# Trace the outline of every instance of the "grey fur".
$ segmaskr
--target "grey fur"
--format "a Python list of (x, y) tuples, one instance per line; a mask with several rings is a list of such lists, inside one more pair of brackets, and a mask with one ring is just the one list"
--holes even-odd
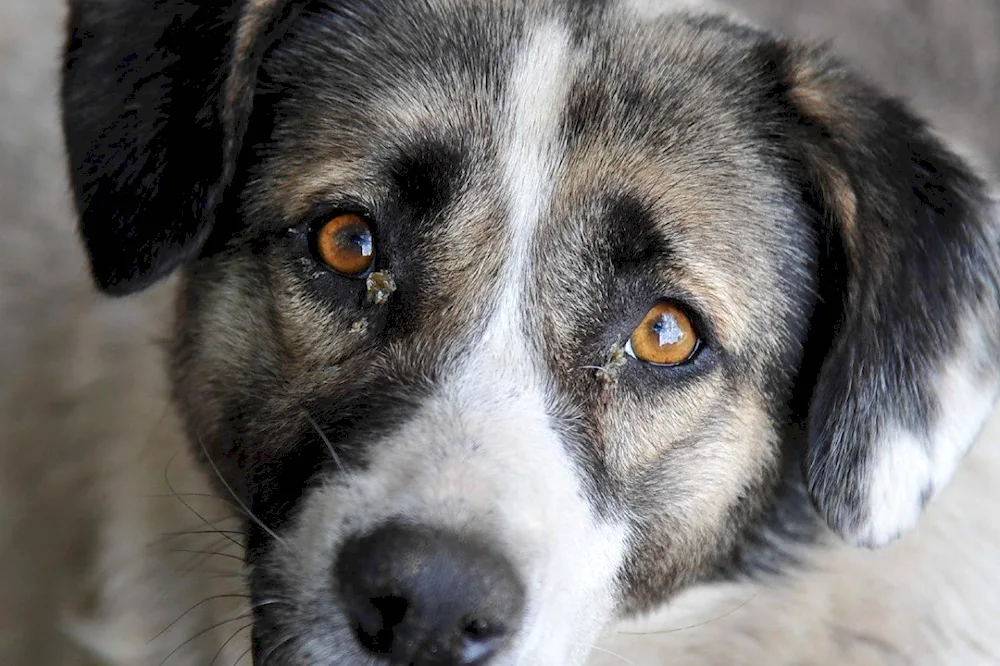
[[(157, 532), (199, 523), (171, 500), (159, 508), (141, 497), (148, 487), (157, 487), (170, 456), (162, 450), (152, 459), (137, 460), (131, 454), (136, 441), (146, 442), (150, 431), (162, 432), (167, 450), (178, 447), (172, 421), (157, 422), (164, 404), (158, 354), (149, 339), (162, 337), (163, 309), (152, 301), (169, 296), (165, 291), (137, 303), (100, 303), (82, 286), (83, 268), (72, 245), (65, 200), (54, 192), (40, 195), (36, 204), (8, 212), (6, 223), (24, 231), (15, 251), (4, 253), (4, 320), (28, 324), (20, 330), (39, 332), (29, 338), (5, 323), (4, 370), (10, 389), (5, 388), (4, 449), (10, 473), (4, 481), (4, 492), (45, 510), (10, 525), (24, 558), (11, 554), (5, 580), (32, 612), (22, 614), (29, 629), (3, 647), (14, 655), (3, 663), (73, 663), (79, 653), (71, 641), (47, 639), (49, 628), (59, 625), (66, 613), (108, 620), (111, 630), (101, 637), (100, 624), (71, 623), (104, 657), (101, 663), (115, 663), (112, 655), (127, 648), (148, 654), (121, 657), (118, 663), (157, 663), (185, 633), (210, 623), (199, 611), (149, 648), (143, 639), (165, 623), (152, 615), (137, 620), (134, 609), (151, 607), (162, 574), (157, 565), (171, 557), (157, 546), (148, 557), (127, 548), (118, 552), (107, 542), (138, 544), (151, 524)], [(53, 109), (50, 92), (46, 102), (11, 96), (32, 111), (15, 116), (21, 126), (40, 122), (40, 138), (54, 134), (54, 116), (38, 116), (34, 107)], [(262, 335), (251, 355), (237, 339), (219, 354), (230, 363), (254, 355), (276, 353), (266, 348), (274, 342)], [(246, 285), (257, 269), (246, 262), (232, 260), (226, 270), (228, 284)], [(58, 149), (50, 139), (34, 182), (51, 183), (43, 174), (57, 171)], [(34, 146), (19, 148), (8, 138), (3, 154), (19, 174)], [(190, 664), (206, 664), (227, 634), (210, 646), (191, 646)], [(462, 320), (441, 327), (428, 346), (461, 332)], [(163, 615), (171, 618), (191, 604), (176, 600), (164, 605)], [(49, 252), (66, 259), (44, 270), (43, 285), (36, 280)], [(48, 572), (70, 573), (72, 567), (92, 573), (50, 578)], [(703, 663), (733, 663), (706, 652)], [(55, 228), (49, 235), (40, 224), (25, 220), (36, 217)], [(20, 16), (43, 20), (29, 10), (16, 6)], [(319, 353), (343, 353), (334, 347), (315, 346)], [(474, 283), (466, 296), (471, 301), (481, 294)], [(979, 106), (951, 103), (964, 113)], [(315, 385), (299, 385), (299, 394), (309, 394)], [(37, 187), (20, 187), (19, 192), (48, 192)], [(235, 314), (207, 313), (234, 322)], [(242, 650), (238, 649), (225, 657), (232, 663)], [(24, 194), (3, 201), (27, 202)], [(265, 205), (263, 196), (251, 200), (251, 205)], [(979, 95), (989, 88), (969, 86)], [(54, 559), (34, 559), (32, 554), (44, 554)], [(477, 242), (488, 243), (488, 237), (476, 234)], [(40, 581), (51, 579), (47, 594)], [(828, 663), (840, 663), (831, 651)], [(985, 40), (983, 54), (994, 46)], [(343, 323), (352, 329), (357, 319)], [(128, 628), (125, 618), (138, 624)], [(981, 106), (992, 113), (995, 105)]]

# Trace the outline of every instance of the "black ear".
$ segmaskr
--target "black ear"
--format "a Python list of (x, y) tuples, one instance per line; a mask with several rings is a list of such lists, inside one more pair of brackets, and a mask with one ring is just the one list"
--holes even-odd
[(62, 90), (63, 120), (73, 189), (94, 277), (104, 291), (125, 294), (149, 286), (198, 253), (212, 229), (213, 213), (230, 179), (252, 104), (256, 72), (265, 47), (295, 11), (294, 4), (278, 0), (160, 1), (137, 0), (99, 1), (71, 1), (68, 44)]
[(804, 162), (820, 192), (827, 219), (826, 235), (838, 245), (843, 265), (819, 267), (839, 283), (832, 343), (815, 386), (809, 413), (810, 442), (805, 471), (812, 498), (829, 525), (846, 540), (870, 546), (885, 544), (916, 523), (926, 502), (945, 485), (994, 408), (1000, 385), (1000, 209), (976, 174), (901, 104), (860, 81), (822, 52), (789, 50), (786, 93), (795, 110)]

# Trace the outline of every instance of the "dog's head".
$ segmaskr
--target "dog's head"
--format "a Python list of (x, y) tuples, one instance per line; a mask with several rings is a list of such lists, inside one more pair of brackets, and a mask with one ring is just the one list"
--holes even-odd
[(133, 292), (184, 266), (173, 366), (176, 399), (207, 468), (245, 508), (257, 660), (284, 664), (580, 664), (601, 627), (616, 616), (651, 608), (683, 586), (726, 572), (780, 568), (791, 541), (818, 539), (824, 523), (850, 542), (879, 546), (914, 524), (927, 500), (945, 484), (993, 405), (998, 386), (998, 246), (996, 214), (982, 183), (913, 116), (822, 53), (720, 18), (678, 14), (643, 20), (612, 2), (509, 2), (476, 0), (189, 3), (75, 4), (64, 91), (66, 132), (82, 228), (98, 283), (110, 293)]

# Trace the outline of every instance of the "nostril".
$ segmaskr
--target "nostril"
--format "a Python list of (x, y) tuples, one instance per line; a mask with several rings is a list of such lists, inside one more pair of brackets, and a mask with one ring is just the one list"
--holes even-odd
[(402, 623), (407, 613), (408, 603), (404, 597), (396, 595), (375, 596), (369, 599), (350, 604), (349, 610), (354, 622), (355, 633), (360, 643), (369, 651), (379, 654), (390, 654), (392, 647), (395, 627)]
[(485, 637), (492, 633), (493, 633), (490, 623), (481, 619), (473, 619), (468, 622), (464, 628), (465, 633), (471, 638), (476, 638)]
[(381, 626), (384, 628), (393, 628), (402, 622), (406, 614), (408, 607), (408, 602), (404, 597), (396, 595), (375, 597), (370, 600), (373, 607), (377, 610), (381, 617)]

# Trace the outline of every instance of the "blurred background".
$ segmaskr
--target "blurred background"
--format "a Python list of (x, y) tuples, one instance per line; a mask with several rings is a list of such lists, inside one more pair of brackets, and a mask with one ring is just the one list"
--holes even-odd
[[(170, 438), (156, 439), (170, 427), (162, 373), (154, 352), (169, 323), (168, 285), (131, 300), (110, 301), (94, 295), (74, 233), (58, 124), (57, 95), (64, 8), (61, 0), (0, 0), (0, 666), (101, 663), (80, 660), (65, 627), (86, 638), (89, 622), (111, 622), (119, 635), (140, 634), (164, 622), (115, 612), (127, 608), (134, 585), (164, 572), (142, 570), (143, 544), (158, 537), (150, 525), (150, 512), (181, 512), (174, 502), (155, 503), (165, 469), (184, 454)], [(760, 23), (799, 36), (830, 41), (836, 51), (885, 88), (904, 97), (993, 176), (1000, 177), (1000, 0), (740, 0), (730, 3)], [(146, 663), (124, 650), (113, 663)], [(114, 500), (123, 497), (147, 498), (134, 504)]]

